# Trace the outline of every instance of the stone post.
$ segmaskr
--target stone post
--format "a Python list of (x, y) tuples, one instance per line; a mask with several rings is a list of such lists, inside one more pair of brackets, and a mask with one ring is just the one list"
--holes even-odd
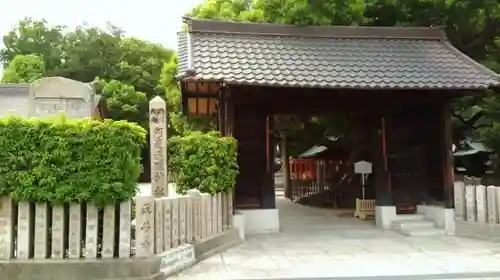
[(154, 236), (155, 249), (155, 253), (162, 253), (164, 249), (164, 226), (163, 224), (165, 221), (163, 206), (163, 198), (156, 198), (154, 201), (154, 227), (155, 231)]
[(496, 214), (497, 218), (499, 221), (500, 223), (500, 187), (496, 186), (498, 187), (495, 187), (495, 191), (496, 203), (497, 204), (496, 207), (496, 212), (497, 210)]
[(456, 181), (458, 182), (454, 182), (454, 188), (455, 210), (455, 214), (456, 218), (462, 221), (465, 220), (466, 205), (465, 200), (465, 186), (464, 182), (460, 181)]
[(152, 194), (156, 197), (161, 197), (168, 196), (168, 185), (167, 152), (167, 114), (165, 101), (161, 97), (157, 96), (149, 102), (149, 113), (150, 135), (151, 182)]
[(135, 198), (136, 206), (136, 226), (135, 230), (136, 242), (135, 247), (136, 257), (146, 257), (153, 256), (155, 251), (154, 244), (154, 198), (149, 196), (139, 196)]
[(495, 224), (498, 222), (498, 214), (497, 210), (498, 204), (497, 206), (496, 187), (494, 186), (488, 186), (487, 189), (487, 207), (488, 219), (488, 223)]
[(471, 222), (475, 222), (476, 220), (476, 195), (475, 186), (473, 185), (467, 184), (465, 188), (465, 192), (466, 210), (466, 221)]
[(98, 215), (98, 208), (94, 205), (88, 202), (86, 210), (87, 216), (87, 221), (85, 230), (86, 234), (85, 239), (85, 245), (84, 256), (89, 259), (93, 259), (97, 257), (98, 249), (98, 224), (99, 220)]
[(192, 198), (193, 208), (192, 216), (193, 218), (193, 226), (194, 242), (196, 243), (202, 240), (202, 206), (201, 195), (200, 191), (195, 189), (192, 189), (187, 192), (188, 196)]
[(30, 258), (29, 257), (30, 248), (32, 244), (32, 240), (30, 237), (30, 232), (29, 228), (33, 218), (31, 214), (31, 207), (30, 203), (26, 202), (19, 202), (18, 207), (18, 220), (17, 243), (17, 258), (25, 260)]
[(36, 203), (35, 208), (35, 212), (34, 225), (35, 229), (34, 242), (34, 259), (43, 259), (47, 258), (48, 248), (48, 208), (46, 203)]
[(13, 249), (14, 245), (13, 238), (13, 222), (12, 199), (7, 196), (0, 196), (0, 260), (4, 260), (9, 259), (13, 257)]
[(51, 250), (51, 258), (56, 259), (62, 259), (64, 256), (64, 234), (65, 213), (64, 206), (60, 205), (55, 205), (52, 210), (52, 227), (51, 231), (52, 235)]
[(486, 187), (483, 185), (479, 185), (477, 186), (476, 187), (476, 205), (477, 221), (481, 223), (486, 223), (487, 221), (487, 204), (486, 191)]
[(130, 258), (131, 254), (131, 230), (132, 208), (132, 201), (127, 201), (120, 204), (119, 221), (120, 225), (119, 240), (119, 258)]
[(108, 205), (104, 207), (102, 223), (103, 223), (102, 230), (102, 250), (101, 254), (102, 258), (113, 258), (114, 254), (115, 236), (115, 206), (111, 205)]

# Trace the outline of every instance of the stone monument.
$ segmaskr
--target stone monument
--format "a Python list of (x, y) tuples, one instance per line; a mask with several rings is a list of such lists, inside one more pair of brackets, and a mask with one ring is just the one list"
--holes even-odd
[(169, 195), (168, 190), (167, 145), (167, 119), (166, 102), (160, 97), (158, 96), (149, 101), (150, 136), (151, 166), (151, 184), (152, 192), (155, 197), (163, 197)]
[(80, 118), (91, 118), (96, 107), (95, 100), (95, 92), (91, 84), (60, 77), (48, 77), (34, 81), (30, 86), (29, 93), (30, 97), (29, 104), (29, 117), (46, 117), (55, 116), (61, 112), (66, 113), (67, 117), (75, 119)]

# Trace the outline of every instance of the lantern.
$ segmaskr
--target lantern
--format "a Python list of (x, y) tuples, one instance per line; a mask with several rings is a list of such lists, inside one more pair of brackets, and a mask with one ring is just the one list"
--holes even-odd
[(185, 114), (192, 116), (215, 116), (217, 113), (217, 109), (218, 101), (222, 86), (220, 82), (207, 81), (193, 80), (188, 80), (183, 83), (183, 109)]

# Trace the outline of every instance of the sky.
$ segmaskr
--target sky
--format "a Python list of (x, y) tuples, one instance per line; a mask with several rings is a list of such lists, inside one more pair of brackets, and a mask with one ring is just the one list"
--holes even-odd
[(161, 44), (169, 48), (176, 48), (176, 34), (181, 28), (181, 17), (202, 0), (142, 0), (136, 1), (108, 0), (0, 0), (0, 33), (3, 37), (19, 20), (29, 16), (35, 19), (46, 19), (50, 25), (65, 25), (72, 28), (85, 23), (90, 26), (106, 27), (107, 21), (121, 28), (129, 35)]

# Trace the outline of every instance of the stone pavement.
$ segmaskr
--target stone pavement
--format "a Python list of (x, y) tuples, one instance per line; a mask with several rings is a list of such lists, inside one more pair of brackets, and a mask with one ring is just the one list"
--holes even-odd
[[(212, 257), (177, 275), (169, 278), (179, 280), (219, 280), (242, 279), (341, 279), (347, 277), (354, 279), (468, 279), (500, 279), (500, 243), (448, 236), (425, 238), (406, 237), (393, 232), (380, 230), (374, 227), (373, 222), (359, 221), (345, 215), (337, 215), (330, 209), (317, 209), (290, 203), (282, 198), (277, 198), (277, 205), (280, 211), (280, 218), (282, 230), (279, 234), (249, 236), (242, 245)], [(407, 276), (393, 278), (388, 276)]]

